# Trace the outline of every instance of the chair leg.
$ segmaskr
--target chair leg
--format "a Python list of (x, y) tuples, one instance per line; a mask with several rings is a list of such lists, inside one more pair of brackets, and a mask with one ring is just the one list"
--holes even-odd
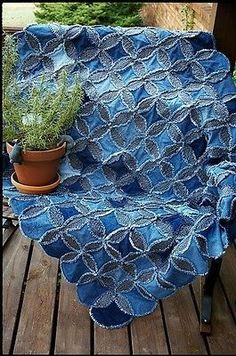
[(219, 258), (215, 260), (213, 259), (208, 273), (205, 279), (205, 282), (203, 286), (201, 284), (201, 298), (200, 319), (200, 333), (206, 334), (210, 334), (211, 332), (211, 321), (212, 307), (213, 295), (214, 287), (220, 271), (222, 261), (222, 257)]

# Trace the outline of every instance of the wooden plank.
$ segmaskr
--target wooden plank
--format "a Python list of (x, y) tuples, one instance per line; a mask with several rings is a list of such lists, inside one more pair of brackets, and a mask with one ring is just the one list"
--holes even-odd
[(228, 249), (223, 259), (222, 265), (220, 273), (220, 277), (224, 287), (231, 308), (235, 319), (236, 319), (236, 270), (235, 266), (236, 260), (236, 251), (233, 245), (228, 248)]
[(35, 244), (33, 251), (25, 292), (24, 300), (21, 313), (14, 351), (14, 354), (49, 354), (50, 348), (52, 324), (53, 310), (55, 298), (57, 277), (58, 261), (46, 255), (42, 249), (37, 245)]
[(189, 288), (186, 286), (178, 291), (175, 295), (163, 300), (163, 305), (164, 313), (166, 321), (167, 328), (171, 351), (172, 354), (184, 354), (191, 355), (196, 354), (201, 355), (208, 354), (202, 337), (199, 332), (199, 323)]
[(132, 347), (134, 355), (168, 355), (168, 350), (164, 327), (160, 307), (155, 310), (156, 311), (145, 317), (138, 318), (133, 321), (131, 325)]
[(24, 30), (23, 29), (23, 27), (9, 27), (5, 26), (4, 28), (3, 26), (3, 31), (6, 33), (14, 33), (20, 31)]
[[(212, 312), (212, 334), (206, 337), (209, 347), (211, 354), (222, 355), (235, 355), (236, 345), (236, 330), (235, 325), (222, 289), (220, 285), (219, 281), (217, 281), (214, 291), (213, 303)], [(199, 279), (192, 284), (197, 303), (199, 308), (200, 298), (200, 290)]]
[[(13, 236), (14, 232), (16, 232), (17, 228), (18, 228), (18, 224), (14, 225), (16, 224), (12, 224), (7, 228), (3, 228), (2, 231), (2, 246), (4, 246), (8, 239)], [(3, 223), (5, 222), (4, 220), (6, 219), (3, 219)]]
[(129, 348), (128, 329), (127, 327), (118, 329), (109, 330), (95, 325), (94, 330), (94, 354), (97, 355), (129, 355), (130, 353)]
[(56, 333), (55, 354), (68, 355), (66, 354), (83, 355), (90, 355), (90, 317), (88, 312), (88, 308), (80, 304), (76, 296), (76, 290), (74, 285), (70, 284), (62, 277), (59, 301), (58, 318), (57, 329)]
[(16, 317), (17, 311), (22, 289), (24, 276), (27, 262), (30, 244), (30, 240), (28, 240), (22, 236), (18, 229), (14, 234), (13, 239), (8, 243), (4, 249), (3, 254), (3, 354), (8, 354), (9, 353)]
[(2, 234), (2, 246), (4, 246), (6, 242), (12, 235), (17, 228), (18, 224), (18, 219), (13, 213), (11, 208), (8, 204), (8, 200), (7, 199), (3, 197), (2, 202), (3, 203), (2, 210), (2, 224), (6, 223), (10, 225), (6, 228), (3, 225)]
[(18, 219), (14, 214), (12, 211), (11, 207), (10, 207), (7, 205), (3, 205), (2, 217), (5, 218), (10, 218), (14, 220), (18, 220)]

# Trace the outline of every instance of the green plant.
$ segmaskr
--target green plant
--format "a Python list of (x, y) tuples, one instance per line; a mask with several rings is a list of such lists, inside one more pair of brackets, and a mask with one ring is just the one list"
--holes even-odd
[(183, 29), (181, 30), (184, 30), (188, 31), (193, 29), (194, 25), (195, 11), (192, 9), (191, 4), (187, 3), (183, 5), (180, 11), (182, 16), (182, 18), (181, 20), (183, 24)]
[(34, 13), (38, 22), (40, 23), (51, 22), (57, 22), (61, 24), (72, 25), (70, 24), (91, 25), (101, 25), (122, 26), (126, 27), (135, 26), (142, 26), (143, 24), (139, 11), (143, 4), (140, 2), (123, 3), (111, 2), (92, 3), (69, 2), (67, 3), (39, 3), (36, 5), (37, 9)]
[(17, 43), (11, 36), (7, 35), (4, 41), (2, 66), (3, 70), (2, 93), (3, 91), (3, 136), (4, 140), (11, 142), (16, 138), (20, 141), (24, 149), (35, 150), (43, 150), (55, 148), (59, 142), (60, 138), (72, 124), (75, 118), (83, 98), (82, 90), (79, 78), (77, 74), (70, 78), (64, 69), (57, 75), (51, 76), (41, 75), (29, 81), (23, 82), (17, 80), (16, 69), (18, 60)]

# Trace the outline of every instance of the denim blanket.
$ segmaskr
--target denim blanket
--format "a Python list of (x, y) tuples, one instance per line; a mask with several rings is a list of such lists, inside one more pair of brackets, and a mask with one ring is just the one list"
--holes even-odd
[(210, 259), (220, 257), (236, 236), (236, 90), (231, 77), (228, 59), (216, 50), (214, 39), (209, 32), (179, 32), (150, 27), (130, 28), (95, 26), (62, 26), (51, 24), (47, 25), (31, 25), (18, 33), (20, 58), (19, 69), (19, 79), (27, 81), (43, 72), (52, 77), (65, 66), (70, 73), (79, 72), (85, 96), (82, 107), (73, 126), (68, 132), (75, 144), (61, 161), (60, 172), (62, 182), (55, 192), (47, 195), (25, 195), (20, 193), (11, 185), (8, 171), (4, 177), (4, 195), (10, 198), (10, 205), (19, 219), (21, 231), (27, 237), (37, 241), (48, 255), (59, 259), (62, 272), (67, 281), (75, 284), (79, 301), (87, 306), (93, 320), (103, 327), (116, 328), (126, 325), (135, 317), (149, 314), (157, 307), (158, 301), (176, 292), (179, 288), (192, 282), (195, 276), (207, 274)]

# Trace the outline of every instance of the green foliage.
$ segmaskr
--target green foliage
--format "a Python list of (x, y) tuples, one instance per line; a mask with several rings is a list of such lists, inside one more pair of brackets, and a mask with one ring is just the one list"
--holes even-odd
[(41, 75), (26, 83), (17, 81), (15, 67), (18, 59), (17, 48), (17, 44), (11, 36), (6, 36), (4, 41), (3, 54), (3, 79), (2, 83), (3, 99), (3, 136), (5, 140), (10, 142), (17, 138), (21, 142), (24, 149), (35, 150), (43, 150), (55, 148), (59, 142), (60, 138), (72, 124), (75, 118), (83, 98), (81, 85), (78, 75), (74, 75), (73, 80), (69, 79), (67, 73), (64, 69), (57, 75), (52, 78)]
[(143, 4), (139, 2), (125, 3), (110, 2), (92, 3), (67, 2), (69, 3), (40, 3), (36, 4), (37, 9), (34, 14), (35, 14), (36, 18), (39, 23), (52, 22), (69, 25), (75, 24), (86, 25), (101, 25), (122, 26), (126, 27), (139, 26), (143, 25), (139, 11)]
[(183, 29), (181, 30), (187, 31), (192, 30), (194, 26), (195, 11), (192, 9), (191, 4), (187, 3), (185, 4), (184, 4), (180, 11), (182, 16), (182, 18), (181, 20), (183, 24)]

